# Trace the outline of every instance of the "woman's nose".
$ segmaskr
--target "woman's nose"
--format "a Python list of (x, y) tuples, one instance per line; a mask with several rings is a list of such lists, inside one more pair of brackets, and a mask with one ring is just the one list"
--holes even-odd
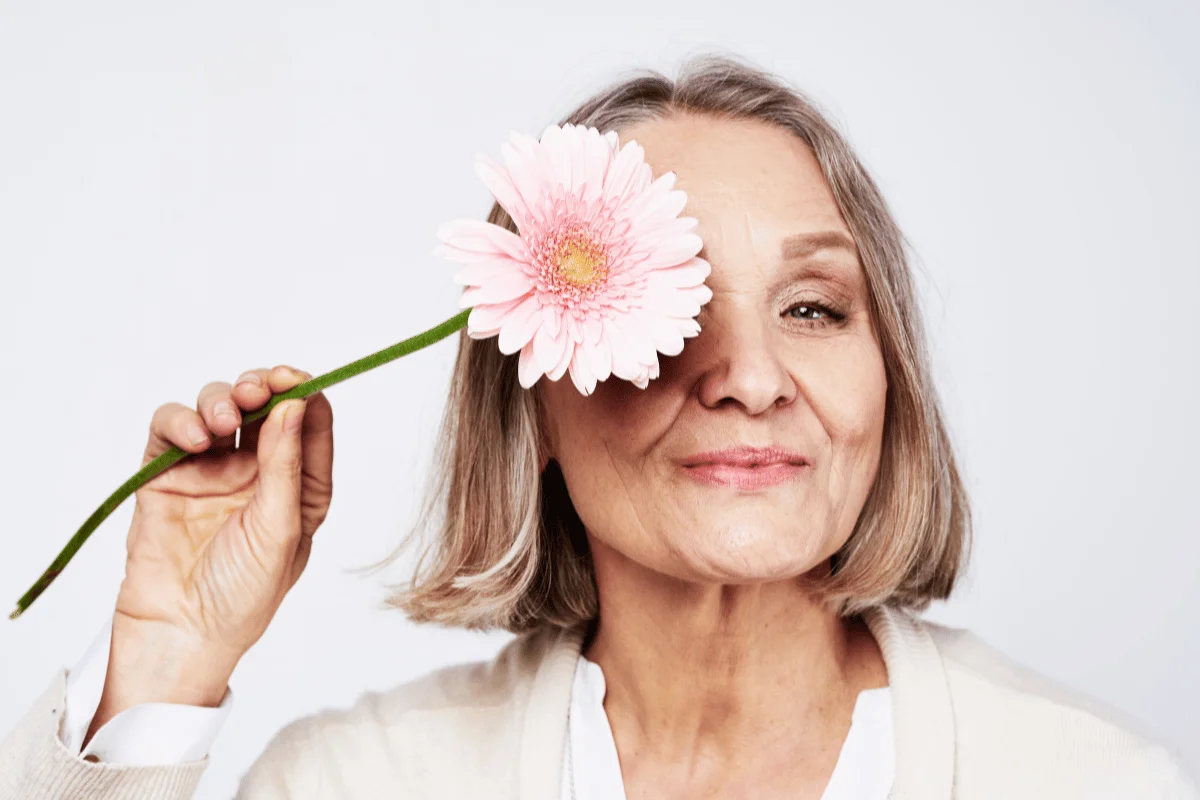
[(797, 387), (784, 359), (783, 343), (757, 313), (741, 312), (739, 319), (727, 314), (722, 320), (710, 318), (706, 327), (689, 346), (698, 345), (695, 349), (703, 352), (704, 371), (699, 382), (699, 399), (707, 407), (714, 408), (728, 404), (740, 405), (748, 414), (761, 414), (776, 405), (785, 405), (795, 398)]

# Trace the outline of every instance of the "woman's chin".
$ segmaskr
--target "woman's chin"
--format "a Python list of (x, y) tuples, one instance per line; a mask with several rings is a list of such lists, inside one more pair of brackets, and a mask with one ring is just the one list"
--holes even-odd
[(679, 568), (678, 577), (699, 582), (715, 582), (740, 584), (777, 581), (799, 577), (822, 565), (829, 558), (824, 541), (783, 537), (776, 533), (760, 535), (753, 529), (742, 527), (722, 535), (700, 536), (680, 545), (675, 551)]

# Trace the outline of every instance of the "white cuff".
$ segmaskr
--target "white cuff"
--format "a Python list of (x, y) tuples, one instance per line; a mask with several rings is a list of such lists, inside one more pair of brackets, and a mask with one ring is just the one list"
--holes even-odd
[(138, 766), (149, 766), (183, 763), (204, 759), (229, 712), (232, 701), (232, 689), (228, 688), (218, 708), (167, 703), (145, 703), (124, 710), (105, 723), (96, 733), (80, 753), (80, 747), (98, 707), (105, 683), (111, 640), (112, 621), (110, 617), (103, 629), (67, 676), (67, 695), (60, 738), (69, 750), (82, 756), (92, 755), (102, 762)]

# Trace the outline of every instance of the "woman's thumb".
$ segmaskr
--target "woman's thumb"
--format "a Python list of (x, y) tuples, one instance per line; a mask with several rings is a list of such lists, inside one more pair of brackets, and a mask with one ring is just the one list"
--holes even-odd
[(299, 529), (302, 461), (301, 431), (306, 405), (304, 397), (283, 401), (270, 411), (260, 430), (257, 454), (259, 475), (257, 488), (252, 503), (254, 513), (269, 534), (287, 537)]

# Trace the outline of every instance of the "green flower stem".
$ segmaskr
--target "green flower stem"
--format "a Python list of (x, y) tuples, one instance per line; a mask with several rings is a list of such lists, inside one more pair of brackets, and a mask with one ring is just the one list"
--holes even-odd
[[(470, 309), (466, 309), (440, 324), (410, 338), (337, 369), (304, 382), (283, 393), (273, 395), (264, 407), (243, 416), (242, 425), (265, 417), (279, 403), (289, 399), (304, 398), (351, 377), (440, 341), (466, 325)], [(54, 580), (97, 527), (130, 495), (147, 482), (190, 453), (173, 446), (143, 467), (110, 495), (79, 529), (33, 586), (18, 600), (16, 609), (10, 616), (10, 620), (19, 617)]]

